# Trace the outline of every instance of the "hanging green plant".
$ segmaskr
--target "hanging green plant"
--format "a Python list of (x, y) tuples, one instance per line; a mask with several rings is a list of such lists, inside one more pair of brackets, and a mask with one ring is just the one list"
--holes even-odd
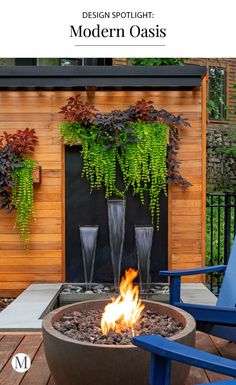
[(100, 189), (104, 186), (105, 188), (105, 197), (109, 198), (114, 195), (122, 197), (125, 195), (116, 187), (116, 177), (117, 157), (118, 155), (117, 148), (113, 147), (105, 150), (104, 148), (104, 144), (102, 140), (97, 142), (93, 139), (93, 135), (91, 135), (88, 140), (82, 137), (83, 147), (81, 153), (83, 159), (83, 163), (82, 176), (85, 176), (90, 182), (91, 191), (95, 188)]
[[(104, 114), (100, 113), (87, 103), (82, 102), (79, 95), (74, 98), (69, 98), (67, 103), (60, 111), (64, 116), (65, 122), (60, 125), (61, 137), (64, 143), (69, 145), (82, 144), (81, 154), (83, 161), (82, 174), (90, 183), (91, 190), (104, 188), (106, 199), (115, 196), (124, 198), (127, 190), (131, 189), (136, 196), (137, 194), (143, 204), (147, 194), (149, 198), (149, 204), (152, 221), (159, 227), (159, 219), (160, 213), (159, 196), (162, 191), (166, 194), (166, 183), (176, 183), (186, 187), (190, 184), (179, 173), (179, 163), (175, 158), (177, 153), (179, 138), (178, 128), (182, 125), (189, 126), (187, 119), (172, 114), (164, 110), (154, 109), (153, 102), (142, 100), (131, 106), (126, 110), (117, 110)], [(117, 187), (117, 171), (119, 167), (123, 178), (123, 190)]]
[(160, 210), (159, 203), (159, 194), (163, 191), (166, 195), (166, 185), (167, 169), (166, 162), (167, 140), (167, 125), (163, 123), (155, 123), (149, 124), (141, 122), (136, 123), (132, 123), (131, 126), (134, 130), (134, 133), (138, 140), (137, 143), (127, 143), (122, 152), (122, 158), (124, 159), (124, 163), (122, 167), (124, 180), (126, 188), (132, 187), (134, 193), (139, 195), (142, 203), (144, 203), (144, 193), (148, 191), (150, 202), (150, 211), (153, 222), (156, 217), (157, 225), (158, 227)]
[(29, 159), (22, 160), (22, 167), (16, 168), (13, 172), (12, 202), (11, 203), (12, 207), (16, 209), (16, 224), (18, 228), (19, 234), (24, 246), (28, 247), (27, 246), (30, 240), (30, 229), (31, 219), (33, 215), (33, 196), (34, 192), (33, 183), (33, 176), (32, 174), (33, 168), (37, 166), (37, 163)]

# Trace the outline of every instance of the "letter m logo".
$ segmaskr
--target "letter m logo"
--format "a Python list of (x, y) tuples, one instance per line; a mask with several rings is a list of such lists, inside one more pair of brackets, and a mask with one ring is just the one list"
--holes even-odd
[(12, 366), (15, 371), (22, 373), (28, 370), (29, 369), (31, 365), (31, 361), (29, 356), (24, 353), (19, 353), (15, 355), (14, 355), (12, 359)]

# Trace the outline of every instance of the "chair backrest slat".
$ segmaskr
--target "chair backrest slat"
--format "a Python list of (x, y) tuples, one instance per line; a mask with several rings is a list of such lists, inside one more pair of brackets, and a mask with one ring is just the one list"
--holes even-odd
[(235, 237), (233, 245), (226, 269), (224, 279), (221, 288), (217, 303), (216, 305), (219, 306), (226, 306), (235, 307), (236, 305), (236, 237)]

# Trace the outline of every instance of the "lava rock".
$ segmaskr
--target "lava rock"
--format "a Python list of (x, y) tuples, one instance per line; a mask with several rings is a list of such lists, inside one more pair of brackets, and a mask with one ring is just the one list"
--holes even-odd
[(14, 298), (0, 298), (0, 312), (6, 308), (7, 306), (13, 302)]
[[(78, 312), (76, 311), (70, 313), (64, 314), (61, 319), (53, 323), (54, 328), (63, 334), (73, 339), (80, 341), (85, 341), (94, 344), (117, 345), (128, 345), (132, 344), (132, 333), (131, 329), (128, 329), (121, 325), (121, 329), (119, 333), (118, 332), (110, 331), (107, 336), (102, 334), (101, 325), (101, 321), (103, 310), (82, 310)], [(134, 327), (134, 335), (146, 335), (157, 334), (165, 337), (169, 337), (177, 333), (183, 329), (183, 325), (176, 321), (168, 315), (158, 314), (151, 310), (147, 310), (142, 313), (139, 321)]]

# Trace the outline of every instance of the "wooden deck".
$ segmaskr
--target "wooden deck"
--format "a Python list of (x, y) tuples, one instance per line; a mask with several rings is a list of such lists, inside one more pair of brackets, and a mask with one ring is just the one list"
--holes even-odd
[[(0, 335), (0, 385), (55, 385), (47, 365), (44, 353), (41, 334), (29, 334), (25, 335), (13, 334), (9, 334), (5, 335)], [(211, 337), (203, 333), (197, 333), (197, 346), (201, 349), (209, 352), (236, 360), (236, 345), (220, 339), (219, 338)], [(185, 385), (199, 384), (204, 383), (210, 383), (214, 381), (219, 381), (233, 378), (196, 368), (191, 368), (187, 381)], [(12, 355), (22, 352), (27, 354), (31, 357), (32, 365), (28, 372), (22, 374), (14, 371), (11, 365), (11, 361)]]

